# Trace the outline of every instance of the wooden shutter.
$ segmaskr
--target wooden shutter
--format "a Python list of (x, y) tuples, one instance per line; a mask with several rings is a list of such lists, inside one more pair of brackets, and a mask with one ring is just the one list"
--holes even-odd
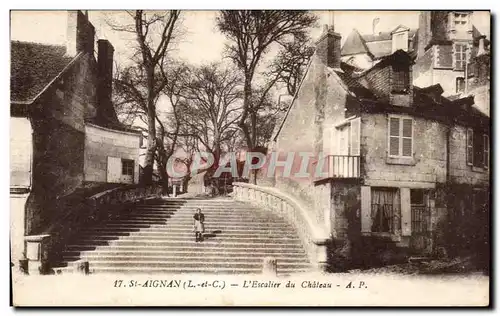
[(413, 120), (411, 119), (402, 119), (402, 156), (408, 157), (412, 157), (413, 145), (412, 134), (413, 136)]
[(122, 165), (121, 158), (115, 157), (107, 157), (107, 182), (110, 183), (119, 183), (121, 179)]
[(356, 118), (351, 121), (351, 136), (350, 155), (353, 156), (359, 156), (360, 154), (360, 133), (361, 123), (360, 118)]
[(371, 232), (372, 219), (371, 218), (371, 187), (367, 186), (361, 186), (361, 231), (364, 232)]
[(399, 118), (390, 117), (389, 120), (389, 155), (392, 156), (398, 156), (400, 151), (399, 147), (400, 131), (400, 122)]
[(467, 129), (466, 136), (466, 162), (468, 165), (472, 165), (473, 163), (473, 130), (471, 129)]
[(489, 168), (489, 136), (485, 134), (483, 135), (484, 151), (484, 159), (483, 157), (484, 166), (485, 168)]
[(411, 234), (411, 204), (410, 199), (411, 201), (410, 189), (408, 188), (400, 188), (400, 192), (401, 214), (401, 222), (402, 236), (410, 236)]

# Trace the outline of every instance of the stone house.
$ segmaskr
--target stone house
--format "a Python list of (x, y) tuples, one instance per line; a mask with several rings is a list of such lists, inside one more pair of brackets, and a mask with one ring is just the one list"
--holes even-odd
[[(279, 172), (274, 176), (273, 185), (278, 189), (295, 197), (305, 205), (318, 228), (329, 231), (337, 250), (348, 244), (357, 248), (355, 252), (364, 256), (360, 261), (365, 263), (374, 251), (391, 246), (398, 250), (416, 254), (434, 253), (443, 247), (451, 252), (458, 241), (473, 240), (474, 232), (487, 231), (489, 211), (489, 187), (490, 127), (489, 118), (474, 107), (474, 96), (450, 100), (443, 96), (443, 88), (438, 84), (420, 88), (412, 84), (414, 56), (403, 50), (399, 50), (382, 57), (371, 68), (361, 69), (343, 62), (340, 45), (341, 36), (332, 29), (325, 28), (296, 95), (273, 138), (272, 150), (281, 154), (292, 152), (313, 152), (312, 166), (324, 164), (323, 175), (308, 177), (285, 177)], [(489, 237), (486, 233), (481, 236), (483, 244)]]
[(11, 41), (11, 132), (10, 139), (11, 181), (10, 185), (12, 262), (16, 264), (25, 256), (24, 236), (43, 233), (65, 210), (55, 207), (58, 201), (90, 185), (109, 183), (137, 183), (139, 170), (138, 159), (141, 134), (126, 128), (119, 123), (111, 101), (114, 47), (106, 40), (98, 40), (95, 54), (95, 31), (86, 14), (79, 11), (69, 11), (68, 17), (66, 46)]
[(366, 69), (371, 67), (375, 64), (382, 58), (390, 55), (399, 49), (407, 52), (411, 52), (415, 51), (416, 39), (417, 30), (409, 28), (403, 25), (398, 26), (389, 32), (378, 32), (376, 29), (376, 18), (375, 20), (372, 34), (360, 34), (357, 29), (353, 29), (346, 39), (341, 49), (341, 61), (354, 67), (362, 69)]
[[(487, 54), (489, 42), (477, 29), (472, 23), (473, 11), (421, 11), (419, 18), (416, 49), (417, 55), (414, 67), (414, 84), (420, 86), (428, 86), (440, 83), (444, 91), (442, 95), (449, 96), (457, 95), (462, 96), (474, 93), (468, 82), (476, 73), (475, 69), (470, 65), (476, 57)], [(482, 95), (476, 101), (476, 106), (489, 116), (489, 101), (481, 102)], [(475, 95), (480, 94), (482, 91), (475, 91)], [(489, 95), (489, 81), (487, 94)], [(489, 66), (487, 75), (489, 78)]]

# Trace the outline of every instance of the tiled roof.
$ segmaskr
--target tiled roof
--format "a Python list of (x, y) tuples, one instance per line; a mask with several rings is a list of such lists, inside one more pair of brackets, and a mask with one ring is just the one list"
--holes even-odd
[(343, 46), (341, 51), (341, 55), (350, 55), (362, 53), (369, 53), (369, 50), (365, 42), (358, 31), (354, 28), (353, 30), (349, 35), (346, 40)]
[(50, 82), (53, 79), (70, 63), (73, 58), (65, 56), (66, 50), (65, 46), (49, 45), (27, 42), (11, 41), (11, 81), (10, 85), (11, 93), (11, 101), (30, 101), (42, 91)]
[[(342, 48), (341, 54), (344, 56), (353, 54), (364, 53), (364, 52), (369, 53), (376, 59), (393, 54), (392, 53), (392, 38), (391, 31), (387, 32), (381, 32), (377, 34), (368, 34), (362, 35), (355, 29), (348, 35), (348, 36)], [(417, 30), (411, 28), (408, 35), (409, 39), (410, 39), (416, 34)], [(401, 25), (397, 27), (405, 27)]]

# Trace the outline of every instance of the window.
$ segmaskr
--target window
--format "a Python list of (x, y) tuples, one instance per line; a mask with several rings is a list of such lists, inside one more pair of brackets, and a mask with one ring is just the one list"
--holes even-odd
[(454, 13), (453, 20), (454, 25), (454, 29), (458, 32), (462, 32), (467, 31), (468, 25), (468, 21), (469, 21), (467, 13)]
[(489, 158), (490, 150), (489, 137), (487, 134), (475, 133), (471, 128), (467, 129), (466, 142), (466, 163), (471, 166), (483, 168), (489, 168)]
[(390, 116), (389, 119), (389, 156), (396, 157), (413, 157), (413, 120), (409, 118)]
[(409, 69), (404, 67), (393, 67), (393, 89), (392, 87), (393, 92), (402, 93), (408, 93), (409, 89), (410, 80), (409, 79)]
[(410, 197), (411, 205), (424, 205), (424, 190), (420, 189), (411, 189), (410, 192)]
[(466, 142), (466, 161), (468, 165), (473, 165), (473, 134), (474, 134), (472, 129), (467, 129)]
[(484, 162), (484, 166), (485, 168), (489, 168), (489, 145), (490, 147), (489, 140), (489, 136), (485, 134), (483, 135), (484, 151), (484, 159), (483, 157)]
[(406, 51), (407, 51), (408, 47), (407, 39), (407, 33), (403, 32), (404, 33), (393, 34), (393, 39), (392, 37), (393, 45), (393, 51), (400, 50), (400, 49)]
[(134, 176), (134, 160), (124, 159), (122, 159), (122, 175)]
[(465, 79), (463, 77), (459, 77), (457, 78), (456, 79), (456, 93), (460, 93), (465, 91)]
[(467, 60), (467, 45), (465, 44), (455, 44), (454, 47), (454, 51), (455, 67), (454, 65), (455, 70), (464, 70)]
[(371, 232), (393, 232), (400, 229), (400, 196), (399, 191), (395, 188), (372, 188), (371, 193), (371, 200), (372, 211), (371, 213), (372, 223)]

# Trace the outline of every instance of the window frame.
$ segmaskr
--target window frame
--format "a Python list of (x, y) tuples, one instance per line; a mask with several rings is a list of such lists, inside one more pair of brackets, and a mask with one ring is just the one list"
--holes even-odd
[[(468, 58), (467, 57), (468, 44), (465, 42), (457, 42), (453, 44), (453, 66), (454, 70), (461, 71), (465, 71), (465, 67), (467, 67)], [(457, 54), (459, 54), (460, 58), (460, 68), (459, 65), (459, 59), (457, 59)], [(457, 47), (462, 47), (462, 49), (458, 53)]]
[[(124, 176), (134, 176), (135, 170), (135, 160), (131, 159), (123, 159), (122, 157), (121, 162), (122, 163), (121, 170), (122, 168), (121, 175)], [(131, 173), (128, 173), (128, 171), (131, 171)], [(131, 165), (126, 165), (129, 164)]]
[[(415, 122), (413, 117), (402, 115), (395, 115), (391, 114), (388, 115), (387, 132), (387, 153), (388, 157), (393, 158), (397, 158), (412, 159), (414, 156), (414, 128)], [(398, 119), (399, 123), (399, 135), (395, 136), (391, 135), (391, 128), (390, 130), (391, 119)], [(403, 135), (403, 120), (411, 120), (411, 138)], [(411, 139), (411, 152), (410, 156), (403, 155), (403, 139)], [(398, 137), (398, 155), (391, 154), (391, 147), (390, 143), (391, 137)]]
[[(411, 86), (410, 79), (410, 72), (409, 68), (404, 67), (400, 66), (393, 66), (392, 69), (392, 84), (391, 91), (392, 93), (401, 94), (408, 94), (410, 90), (410, 84)], [(402, 83), (401, 82), (401, 78), (406, 81)]]
[[(460, 93), (465, 92), (465, 78), (463, 77), (457, 77), (456, 80), (456, 93)], [(463, 89), (459, 90), (459, 81), (462, 80), (463, 84)]]
[[(467, 128), (466, 131), (466, 164), (470, 166), (474, 166), (474, 141), (473, 143), (474, 137), (474, 132), (472, 128)], [(469, 157), (469, 149), (471, 151), (470, 160)]]
[(485, 169), (489, 169), (490, 161), (490, 148), (489, 135), (485, 134), (483, 134), (483, 156), (484, 154), (483, 160), (483, 164)]

